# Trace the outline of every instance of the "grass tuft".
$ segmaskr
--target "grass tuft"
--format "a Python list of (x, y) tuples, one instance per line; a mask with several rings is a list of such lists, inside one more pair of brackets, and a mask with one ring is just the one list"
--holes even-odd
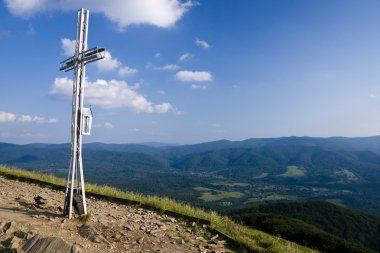
[(92, 216), (92, 212), (90, 211), (88, 211), (87, 214), (83, 214), (79, 216), (79, 220), (83, 223), (85, 224), (89, 221), (91, 220)]

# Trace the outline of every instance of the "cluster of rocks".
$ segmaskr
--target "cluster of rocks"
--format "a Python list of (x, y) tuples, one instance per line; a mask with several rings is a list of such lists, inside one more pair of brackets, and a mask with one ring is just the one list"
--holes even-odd
[(37, 234), (35, 236), (32, 231), (26, 232), (22, 230), (22, 225), (15, 222), (1, 221), (0, 224), (0, 253), (49, 253), (53, 252), (58, 253), (80, 253), (80, 250), (77, 246), (69, 244), (62, 239), (57, 237), (43, 237)]
[(47, 207), (48, 201), (47, 203), (48, 197), (46, 194), (41, 194), (34, 197), (35, 202), (34, 205), (35, 207), (43, 209)]

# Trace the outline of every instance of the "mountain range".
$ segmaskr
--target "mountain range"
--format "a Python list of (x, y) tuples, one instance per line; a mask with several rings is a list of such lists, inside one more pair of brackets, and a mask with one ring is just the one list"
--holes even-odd
[[(301, 200), (323, 200), (374, 214), (380, 216), (380, 199), (378, 195), (380, 188), (380, 136), (355, 138), (339, 137), (324, 138), (302, 137), (256, 138), (239, 141), (222, 140), (191, 145), (172, 145), (160, 143), (130, 144), (114, 144), (94, 143), (84, 144), (83, 152), (85, 179), (94, 183), (111, 185), (127, 190), (156, 195), (166, 196), (207, 208), (214, 209), (222, 212), (269, 202)], [(62, 177), (66, 177), (70, 159), (70, 144), (44, 144), (40, 143), (21, 145), (0, 143), (0, 164), (51, 173)]]

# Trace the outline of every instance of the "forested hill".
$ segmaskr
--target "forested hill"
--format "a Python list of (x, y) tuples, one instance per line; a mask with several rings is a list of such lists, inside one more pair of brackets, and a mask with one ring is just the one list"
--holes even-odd
[[(347, 180), (380, 182), (380, 172), (379, 168), (380, 162), (380, 156), (368, 151), (339, 151), (329, 150), (313, 146), (301, 146), (286, 145), (282, 146), (269, 146), (257, 148), (237, 149), (226, 149), (188, 155), (175, 160), (172, 164), (173, 168), (183, 171), (206, 173), (232, 178), (242, 179), (247, 178), (253, 178), (263, 172), (268, 173), (267, 178), (280, 180), (279, 174), (286, 178), (306, 180), (310, 178), (333, 181), (336, 180), (336, 174), (339, 170), (344, 169), (348, 171), (352, 178), (347, 174)], [(288, 166), (295, 166), (292, 171), (299, 174), (289, 175), (291, 174), (284, 175), (289, 170)]]
[[(350, 245), (349, 241), (353, 242), (350, 248), (356, 248), (355, 245), (360, 244), (373, 250), (380, 252), (380, 218), (338, 206), (327, 202), (317, 201), (299, 202), (279, 203), (260, 205), (244, 209), (231, 214), (234, 218), (242, 222), (247, 225), (259, 228), (270, 233), (278, 234), (289, 240), (297, 241), (302, 244), (300, 240), (302, 235), (303, 244), (316, 247), (325, 252), (341, 252), (338, 250), (343, 244)], [(353, 252), (359, 251), (357, 249)], [(331, 234), (330, 237), (327, 233)]]
[[(245, 207), (255, 204), (285, 200), (325, 200), (344, 205), (351, 208), (363, 210), (380, 216), (380, 157), (379, 150), (380, 136), (360, 138), (347, 138), (339, 137), (327, 138), (293, 137), (258, 139), (250, 139), (242, 141), (231, 141), (223, 140), (192, 145), (167, 145), (160, 143), (136, 144), (113, 144), (93, 143), (85, 144), (83, 148), (84, 170), (86, 180), (93, 183), (111, 185), (125, 190), (170, 197), (204, 207), (220, 211), (228, 211), (238, 207)], [(70, 158), (70, 144), (34, 144), (20, 145), (0, 143), (0, 164), (50, 173), (66, 178)]]

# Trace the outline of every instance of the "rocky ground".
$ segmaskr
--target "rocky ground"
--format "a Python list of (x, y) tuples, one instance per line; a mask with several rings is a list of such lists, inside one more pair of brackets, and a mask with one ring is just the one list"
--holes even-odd
[[(234, 252), (226, 247), (226, 242), (217, 236), (210, 233), (205, 225), (198, 225), (194, 223), (187, 223), (165, 215), (161, 215), (155, 212), (136, 207), (119, 204), (93, 198), (88, 198), (88, 207), (92, 215), (90, 220), (85, 224), (77, 219), (69, 220), (63, 217), (61, 209), (64, 196), (63, 192), (41, 187), (37, 185), (8, 179), (0, 176), (0, 252), (2, 247), (20, 248), (29, 240), (37, 235), (38, 238), (56, 237), (61, 238), (70, 245), (74, 246), (75, 251), (96, 253), (113, 252), (217, 252)], [(42, 204), (37, 208), (35, 204), (37, 195), (43, 199)]]

